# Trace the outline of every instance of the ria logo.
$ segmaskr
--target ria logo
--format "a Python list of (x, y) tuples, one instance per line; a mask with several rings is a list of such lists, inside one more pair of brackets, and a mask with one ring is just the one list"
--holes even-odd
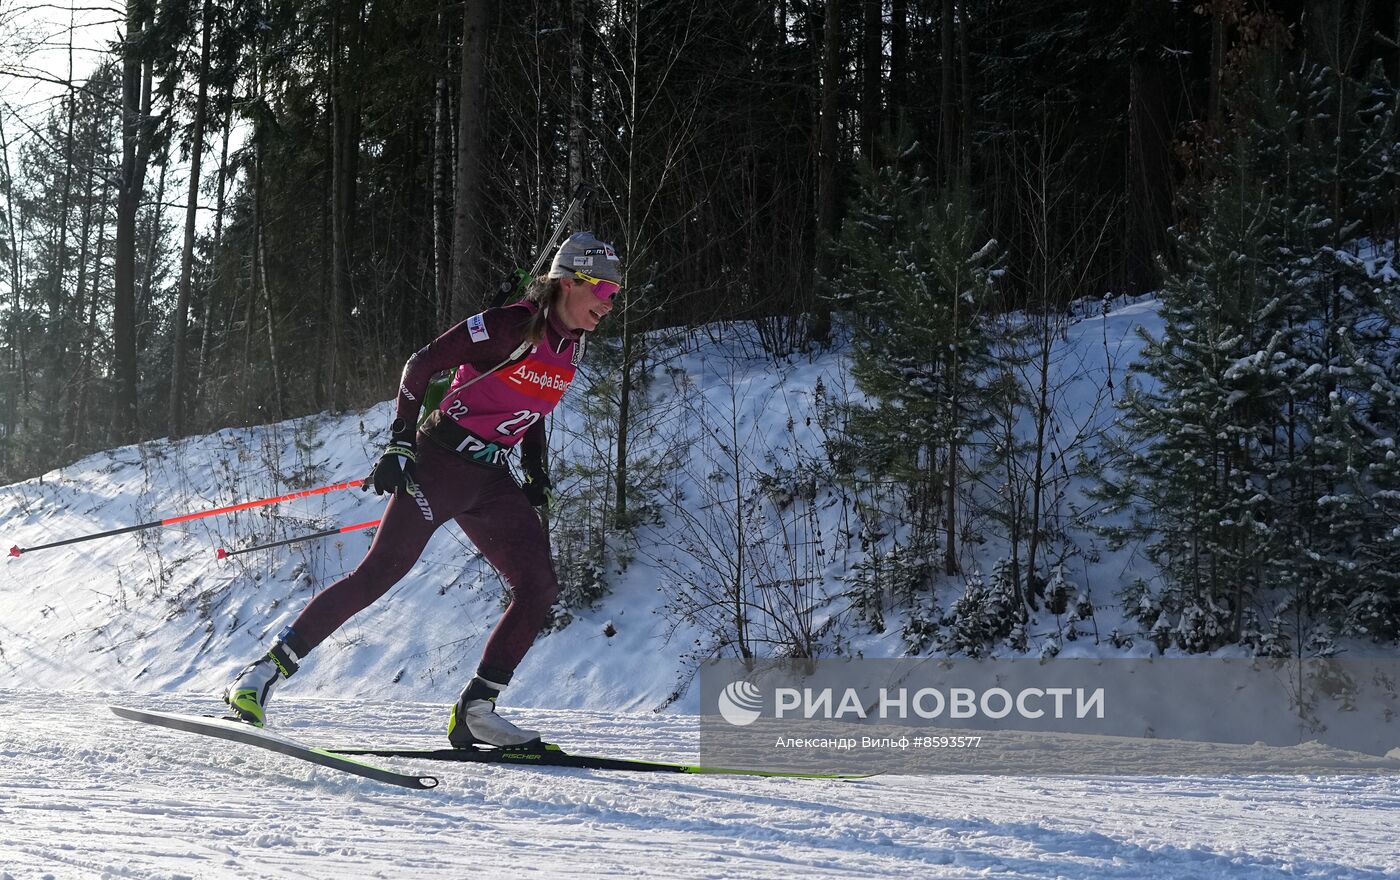
[(731, 725), (743, 727), (751, 724), (760, 717), (762, 709), (762, 696), (758, 687), (747, 681), (737, 681), (726, 686), (718, 698), (718, 708), (721, 716)]

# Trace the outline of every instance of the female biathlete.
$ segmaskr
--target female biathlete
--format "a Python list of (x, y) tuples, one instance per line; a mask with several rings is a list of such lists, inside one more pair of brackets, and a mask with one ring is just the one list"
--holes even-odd
[[(453, 519), (508, 584), (513, 598), (488, 639), (476, 673), (453, 706), (448, 723), (448, 737), (455, 747), (520, 745), (538, 739), (537, 732), (522, 729), (496, 714), (496, 700), (539, 633), (559, 592), (545, 533), (534, 508), (546, 503), (551, 485), (544, 468), (545, 418), (557, 405), (573, 379), (582, 350), (581, 333), (593, 331), (613, 307), (612, 298), (620, 288), (621, 264), (613, 246), (581, 231), (562, 243), (546, 277), (533, 281), (522, 301), (471, 316), (410, 357), (404, 367), (389, 444), (363, 486), (392, 495), (367, 555), (353, 572), (312, 599), (262, 657), (242, 669), (223, 696), (237, 717), (261, 728), (273, 688), (297, 671), (299, 662), (349, 619), (384, 595), (414, 565), (436, 528)], [(455, 367), (451, 387), (418, 431), (413, 428), (431, 376)], [(507, 465), (507, 455), (519, 444), (524, 483), (518, 486)]]

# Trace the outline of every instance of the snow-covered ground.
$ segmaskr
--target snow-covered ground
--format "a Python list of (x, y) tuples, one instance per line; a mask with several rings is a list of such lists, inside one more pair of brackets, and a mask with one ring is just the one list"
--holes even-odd
[[(0, 691), (0, 878), (385, 878), (526, 876), (1016, 878), (1383, 878), (1400, 876), (1395, 830), (1400, 811), (1400, 782), (1393, 777), (1111, 778), (882, 777), (845, 781), (666, 776), (462, 765), (433, 766), (441, 786), (425, 793), (395, 788), (257, 750), (125, 721), (105, 711), (104, 703), (136, 700), (173, 711), (206, 712), (207, 700), (185, 695), (150, 698), (117, 693)], [(303, 740), (335, 744), (381, 742), (438, 743), (442, 706), (417, 702), (286, 700), (277, 705), (278, 726)], [(559, 732), (576, 751), (683, 758), (697, 753), (697, 730), (690, 716), (534, 710), (521, 712), (528, 723)]]

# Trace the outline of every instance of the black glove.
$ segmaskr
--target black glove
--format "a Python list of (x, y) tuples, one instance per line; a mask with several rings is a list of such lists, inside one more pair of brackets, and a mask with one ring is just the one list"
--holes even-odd
[(523, 454), (521, 461), (524, 478), (522, 488), (527, 499), (532, 506), (537, 508), (550, 506), (552, 502), (553, 492), (552, 484), (540, 458)]
[(415, 432), (401, 419), (396, 419), (391, 426), (391, 441), (362, 485), (362, 491), (372, 487), (377, 495), (399, 491), (410, 496), (418, 496), (419, 490), (416, 475), (416, 455)]

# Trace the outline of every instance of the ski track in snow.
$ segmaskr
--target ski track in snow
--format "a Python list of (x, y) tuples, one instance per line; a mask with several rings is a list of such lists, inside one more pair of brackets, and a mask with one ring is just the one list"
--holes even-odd
[[(39, 878), (485, 877), (629, 875), (671, 877), (1190, 878), (1400, 878), (1395, 832), (1400, 781), (1384, 777), (1032, 778), (890, 776), (848, 781), (671, 776), (465, 765), (431, 765), (442, 786), (422, 793), (365, 780), (248, 747), (125, 721), (105, 710), (109, 701), (199, 714), (219, 708), (208, 696), (0, 691), (0, 880)], [(435, 704), (286, 699), (272, 704), (274, 730), (317, 745), (441, 744), (446, 708)], [(574, 752), (693, 761), (699, 749), (695, 716), (535, 710), (517, 714)], [(426, 768), (427, 763), (377, 759), (384, 766)]]

